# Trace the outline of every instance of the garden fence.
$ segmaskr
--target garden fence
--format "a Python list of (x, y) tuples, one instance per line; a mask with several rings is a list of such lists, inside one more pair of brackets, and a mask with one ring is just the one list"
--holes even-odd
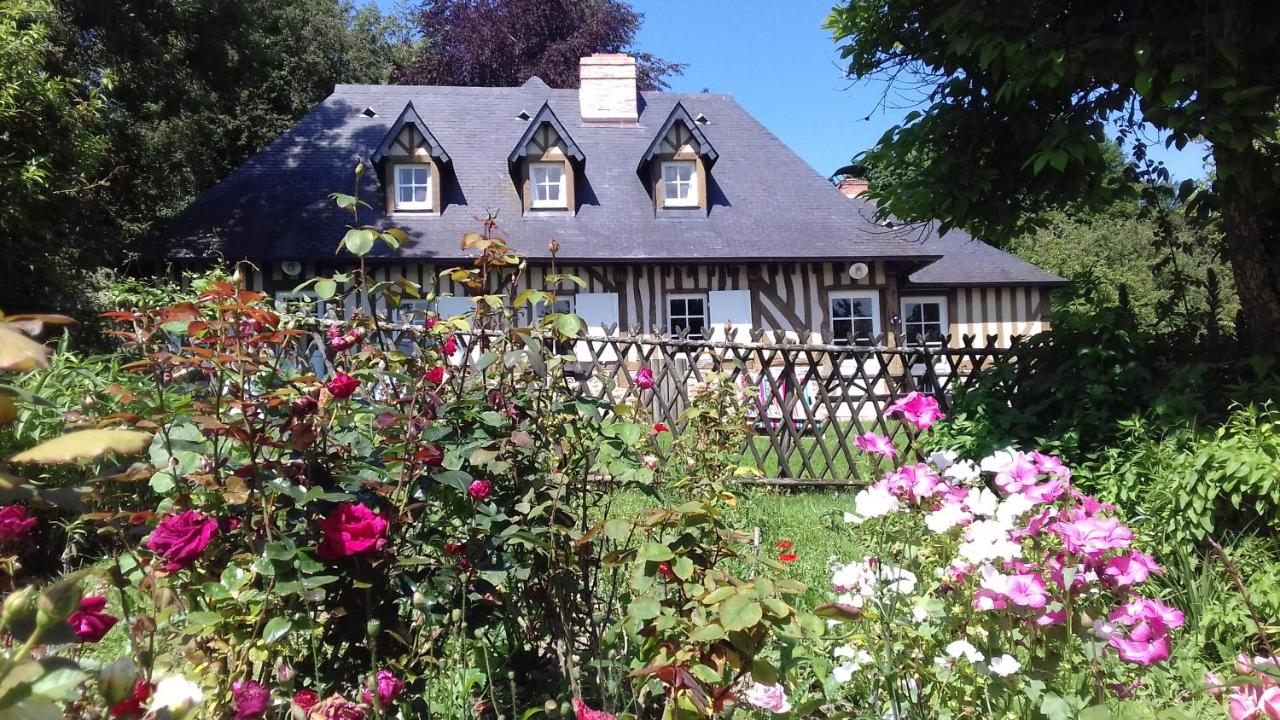
[[(994, 336), (982, 340), (966, 335), (952, 348), (949, 341), (914, 347), (793, 342), (780, 332), (726, 330), (723, 341), (620, 332), (607, 326), (602, 333), (554, 343), (545, 352), (567, 356), (560, 368), (570, 389), (599, 401), (603, 412), (617, 404), (638, 404), (648, 409), (654, 422), (664, 423), (676, 434), (683, 428), (680, 418), (698, 384), (716, 372), (724, 373), (746, 393), (745, 414), (753, 433), (741, 452), (764, 473), (764, 483), (779, 485), (860, 485), (876, 474), (878, 462), (853, 446), (855, 436), (870, 431), (889, 436), (900, 449), (906, 447), (910, 428), (885, 415), (888, 407), (912, 390), (936, 396), (945, 411), (957, 389), (973, 384), (978, 372), (1016, 365), (1021, 341), (1013, 337), (1008, 347), (998, 347)], [(410, 353), (427, 337), (419, 326), (386, 325), (387, 341)], [(476, 336), (461, 335), (452, 362), (456, 367), (475, 362), (482, 356)], [(327, 372), (322, 333), (318, 330), (309, 336), (307, 351), (318, 372)], [(634, 379), (640, 368), (650, 368), (654, 381), (651, 389), (640, 389)]]

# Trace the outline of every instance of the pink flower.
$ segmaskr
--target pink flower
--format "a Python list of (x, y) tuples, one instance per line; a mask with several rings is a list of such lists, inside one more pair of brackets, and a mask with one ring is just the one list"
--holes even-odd
[(1226, 687), (1220, 677), (1215, 673), (1211, 671), (1206, 671), (1204, 675), (1204, 681), (1206, 685), (1206, 689), (1209, 695), (1215, 697), (1220, 697), (1223, 693)]
[(857, 448), (869, 454), (876, 454), (881, 455), (887, 458), (893, 458), (896, 454), (896, 449), (888, 437), (871, 432), (868, 432), (855, 437), (854, 444)]
[(0, 508), (0, 541), (13, 541), (25, 537), (38, 522), (37, 518), (30, 516), (28, 509), (21, 505), (8, 505)]
[(1053, 528), (1060, 536), (1066, 549), (1071, 552), (1092, 555), (1102, 553), (1108, 550), (1128, 547), (1133, 537), (1132, 531), (1114, 518), (1104, 518), (1094, 516), (1070, 522), (1059, 522)]
[(1020, 493), (1036, 504), (1051, 504), (1065, 493), (1067, 488), (1064, 482), (1057, 478), (1051, 478), (1045, 482), (1035, 485), (1024, 487)]
[(1043, 627), (1063, 625), (1066, 621), (1067, 615), (1067, 610), (1059, 610), (1055, 611), (1046, 611), (1037, 616), (1034, 621), (1036, 625)]
[(577, 720), (615, 720), (615, 716), (604, 711), (591, 709), (581, 698), (575, 698), (573, 702)]
[(474, 501), (479, 502), (486, 500), (492, 494), (492, 482), (482, 479), (477, 479), (470, 484), (467, 491), (469, 495)]
[(780, 684), (766, 685), (754, 681), (742, 694), (742, 699), (748, 704), (760, 709), (776, 714), (785, 714), (791, 710), (791, 705), (786, 695), (785, 689)]
[(251, 680), (241, 680), (232, 683), (232, 698), (235, 711), (235, 720), (249, 720), (263, 717), (269, 705), (271, 697), (268, 688), (262, 684)]
[(335, 398), (342, 399), (348, 399), (355, 391), (359, 385), (359, 381), (345, 373), (339, 372), (326, 383), (326, 388)]
[(1007, 602), (1019, 607), (1037, 609), (1044, 608), (1048, 601), (1047, 589), (1041, 576), (1032, 573), (1002, 574), (989, 565), (983, 567), (979, 589), (975, 594), (975, 608), (981, 610), (1003, 609)]
[(1248, 694), (1237, 691), (1230, 696), (1228, 700), (1228, 716), (1233, 720), (1258, 720), (1260, 710), (1254, 697)]
[(1109, 619), (1114, 622), (1130, 625), (1145, 621), (1155, 621), (1169, 628), (1175, 629), (1180, 627), (1184, 624), (1185, 618), (1184, 613), (1168, 606), (1159, 601), (1146, 598), (1135, 598), (1111, 612)]
[(887, 474), (883, 481), (889, 492), (895, 496), (917, 500), (933, 496), (945, 488), (935, 470), (927, 464), (919, 464), (903, 466)]
[(1020, 452), (1013, 452), (1007, 463), (1002, 464), (996, 471), (995, 480), (996, 486), (1010, 494), (1019, 493), (1026, 489), (1034, 486), (1039, 478), (1039, 471), (1031, 455)]
[(654, 384), (654, 378), (652, 369), (646, 367), (637, 371), (634, 378), (634, 384), (641, 390), (648, 390), (652, 388)]
[(1259, 709), (1264, 713), (1269, 720), (1280, 720), (1280, 686), (1272, 686), (1264, 690), (1261, 695), (1258, 702)]
[(1005, 592), (1006, 597), (1015, 605), (1026, 608), (1037, 609), (1043, 608), (1047, 603), (1048, 598), (1044, 580), (1037, 574), (1016, 574), (1010, 576)]
[(342, 502), (327, 516), (318, 520), (317, 525), (323, 533), (323, 538), (317, 549), (317, 554), (321, 559), (330, 560), (362, 554), (382, 549), (386, 542), (385, 535), (388, 525), (386, 518), (361, 503), (357, 504)]
[(886, 417), (898, 415), (918, 429), (922, 430), (927, 429), (945, 417), (936, 399), (916, 391), (912, 391), (892, 404), (885, 412)]
[(1169, 657), (1170, 645), (1167, 631), (1157, 622), (1142, 622), (1132, 627), (1127, 638), (1118, 634), (1109, 640), (1110, 646), (1117, 650), (1119, 657), (1124, 661), (1144, 666), (1163, 661)]
[(167, 517), (160, 522), (147, 541), (147, 548), (168, 561), (165, 567), (167, 571), (174, 572), (191, 566), (215, 537), (220, 533), (217, 519), (192, 510)]
[(1135, 551), (1127, 555), (1112, 557), (1102, 569), (1102, 574), (1114, 587), (1125, 587), (1140, 584), (1146, 581), (1151, 573), (1161, 573), (1164, 569), (1149, 555)]
[(436, 325), (439, 321), (439, 317), (436, 315), (428, 315), (424, 320), (424, 326), (426, 330), (432, 330)]
[[(377, 695), (376, 700), (379, 708), (385, 710), (393, 706), (404, 687), (404, 683), (389, 670), (385, 669), (380, 669), (375, 676), (373, 684)], [(363, 697), (365, 704), (372, 704), (374, 699), (369, 689), (364, 689)]]
[(1071, 472), (1059, 458), (1043, 454), (1037, 451), (1033, 451), (1029, 454), (1035, 462), (1040, 473), (1053, 475), (1058, 479), (1069, 482), (1072, 476)]
[(364, 720), (365, 713), (363, 708), (338, 694), (334, 694), (313, 706), (307, 716), (308, 720)]
[(452, 356), (456, 351), (458, 342), (456, 336), (451, 334), (446, 339), (443, 346), (443, 353), (447, 356)]
[(68, 617), (67, 622), (81, 642), (95, 643), (101, 640), (114, 625), (118, 622), (119, 618), (103, 612), (107, 603), (107, 598), (99, 596), (90, 596), (82, 598), (78, 610), (74, 612)]

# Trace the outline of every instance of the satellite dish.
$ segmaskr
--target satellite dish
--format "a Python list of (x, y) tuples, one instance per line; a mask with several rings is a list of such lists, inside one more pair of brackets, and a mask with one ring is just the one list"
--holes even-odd
[(300, 274), (302, 270), (302, 264), (298, 261), (283, 261), (281, 264), (281, 269), (283, 273), (291, 277), (294, 277)]
[(852, 264), (849, 268), (849, 275), (856, 280), (861, 280), (866, 278), (869, 273), (869, 269), (866, 263), (857, 262)]

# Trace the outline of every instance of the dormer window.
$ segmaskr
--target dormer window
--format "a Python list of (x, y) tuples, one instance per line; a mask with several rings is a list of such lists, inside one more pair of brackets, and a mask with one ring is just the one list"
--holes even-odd
[(431, 167), (427, 164), (412, 163), (414, 164), (394, 164), (395, 192), (394, 210), (399, 211), (418, 211), (433, 209), (431, 186)]
[(674, 160), (661, 162), (663, 202), (664, 207), (699, 207), (697, 168), (696, 160)]
[(577, 207), (575, 200), (575, 186), (584, 171), (586, 158), (548, 104), (544, 103), (540, 110), (530, 121), (508, 158), (509, 170), (523, 201), (523, 210), (529, 215), (562, 211), (574, 212)]
[(387, 212), (411, 212), (437, 216), (443, 208), (442, 187), (450, 176), (451, 159), (417, 113), (412, 103), (408, 103), (397, 119), (387, 131), (378, 147), (371, 156), (384, 189)]
[(565, 162), (537, 162), (529, 164), (531, 207), (535, 209), (566, 209), (568, 205), (568, 194), (566, 184)]
[(718, 158), (718, 154), (698, 124), (681, 103), (677, 102), (641, 158), (636, 172), (650, 190), (656, 212), (684, 216), (700, 211), (705, 214), (709, 207), (710, 170)]

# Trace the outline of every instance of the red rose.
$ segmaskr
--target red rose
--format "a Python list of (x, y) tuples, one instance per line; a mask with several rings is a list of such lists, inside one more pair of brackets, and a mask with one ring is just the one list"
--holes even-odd
[(24, 506), (18, 505), (8, 505), (0, 509), (0, 541), (12, 541), (25, 537), (38, 522), (37, 518), (30, 516), (28, 509)]
[(352, 395), (359, 385), (359, 381), (347, 374), (339, 372), (331, 379), (326, 383), (326, 387), (333, 396), (339, 399), (344, 399), (348, 398)]
[[(373, 684), (376, 690), (376, 699), (378, 707), (383, 710), (391, 709), (404, 687), (404, 683), (391, 672), (385, 669), (379, 669), (376, 674)], [(363, 692), (363, 699), (366, 704), (372, 704), (375, 698), (367, 687)]]
[(653, 425), (653, 433), (659, 433), (670, 432), (669, 427), (663, 423), (659, 422)]
[(381, 549), (386, 543), (385, 534), (388, 524), (385, 518), (362, 503), (358, 504), (343, 502), (331, 514), (317, 521), (324, 537), (317, 549), (317, 554), (321, 559), (330, 560), (357, 555)]
[(455, 335), (449, 335), (444, 342), (443, 351), (446, 356), (451, 356), (457, 351), (457, 340)]
[(427, 444), (419, 449), (416, 456), (418, 460), (428, 466), (433, 467), (441, 465), (443, 461), (444, 455), (443, 451), (438, 445), (432, 444)]
[(319, 698), (316, 692), (309, 689), (302, 689), (295, 694), (293, 700), (294, 704), (306, 713), (319, 702)]
[(425, 318), (424, 325), (426, 330), (430, 330), (435, 327), (439, 320), (438, 316), (434, 315), (430, 315)]
[(426, 373), (425, 376), (426, 381), (437, 385), (442, 384), (445, 379), (445, 368), (441, 366), (430, 368)]
[(259, 682), (248, 680), (241, 680), (232, 683), (232, 697), (235, 710), (235, 720), (251, 720), (262, 717), (270, 704), (271, 694), (268, 688)]
[(659, 562), (658, 570), (659, 574), (669, 581), (675, 581), (677, 578), (672, 569), (669, 562)]
[(789, 553), (783, 553), (778, 556), (779, 560), (784, 563), (793, 563), (798, 559), (798, 555)]
[(190, 567), (210, 543), (219, 533), (218, 520), (197, 511), (193, 510), (170, 516), (160, 522), (147, 541), (148, 548), (168, 561), (164, 569), (171, 572)]
[(118, 621), (117, 617), (102, 612), (106, 606), (107, 598), (99, 596), (89, 596), (82, 599), (78, 610), (70, 615), (67, 620), (76, 635), (82, 642), (95, 643), (101, 640)]
[(143, 717), (145, 710), (145, 704), (151, 693), (151, 686), (143, 679), (137, 679), (132, 694), (116, 703), (110, 709), (110, 716), (124, 720), (136, 720)]
[(635, 374), (634, 382), (637, 387), (642, 390), (650, 390), (654, 385), (654, 380), (653, 371), (649, 368), (642, 368)]
[(471, 483), (468, 489), (468, 493), (472, 499), (478, 502), (485, 500), (491, 495), (492, 489), (492, 484), (489, 480), (477, 479)]

